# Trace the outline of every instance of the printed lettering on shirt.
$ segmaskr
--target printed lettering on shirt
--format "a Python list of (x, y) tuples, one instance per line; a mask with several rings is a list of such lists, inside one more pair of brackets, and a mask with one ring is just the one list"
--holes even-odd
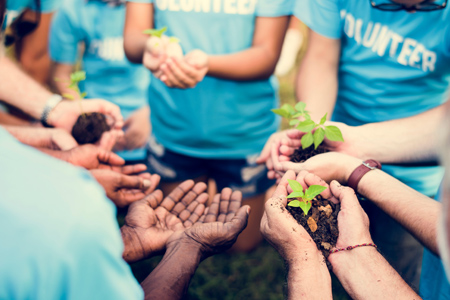
[(89, 54), (96, 55), (100, 58), (106, 61), (120, 61), (124, 60), (125, 56), (123, 45), (123, 37), (114, 37), (112, 38), (106, 38), (102, 40), (92, 40), (89, 47)]
[(223, 13), (227, 14), (250, 15), (254, 14), (256, 6), (258, 0), (156, 0), (155, 2), (158, 10), (165, 11), (197, 12), (202, 13)]
[(357, 44), (369, 49), (381, 57), (388, 55), (396, 59), (397, 63), (415, 68), (420, 69), (424, 72), (434, 72), (437, 58), (436, 52), (430, 50), (418, 41), (414, 39), (402, 36), (390, 29), (389, 27), (378, 22), (376, 23), (369, 21), (366, 25), (362, 19), (357, 19), (350, 13), (345, 10), (341, 10), (340, 14), (344, 24), (344, 32), (349, 39), (354, 39)]

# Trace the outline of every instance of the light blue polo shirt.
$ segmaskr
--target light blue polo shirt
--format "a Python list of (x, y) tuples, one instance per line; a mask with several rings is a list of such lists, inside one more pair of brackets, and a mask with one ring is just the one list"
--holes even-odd
[[(150, 72), (141, 65), (131, 64), (125, 57), (123, 46), (123, 32), (125, 16), (125, 5), (113, 6), (101, 1), (71, 0), (65, 0), (62, 6), (53, 19), (50, 34), (50, 55), (52, 60), (59, 63), (73, 65), (77, 62), (80, 42), (84, 42), (85, 48), (82, 59), (83, 68), (86, 72), (86, 80), (80, 83), (80, 89), (88, 94), (87, 98), (98, 98), (105, 99), (119, 106), (125, 120), (137, 109), (147, 105), (147, 95), (150, 82)], [(146, 154), (144, 148), (138, 150), (118, 152), (125, 160), (135, 160), (144, 159)]]
[[(22, 13), (22, 11), (28, 8), (35, 10), (37, 9), (35, 0), (6, 0), (6, 13), (3, 25), (3, 30), (12, 23), (13, 20)], [(57, 10), (60, 4), (60, 0), (40, 0), (41, 6), (41, 13), (48, 13), (53, 12)]]
[(115, 206), (106, 197), (103, 190), (95, 181), (86, 170), (71, 165), (46, 155), (30, 147), (21, 144), (4, 130), (0, 128), (0, 270), (0, 299), (41, 299), (45, 300), (72, 299), (143, 299), (143, 292), (132, 274), (128, 265), (122, 258), (123, 244), (115, 216)]
[[(194, 157), (240, 159), (260, 152), (270, 135), (277, 130), (279, 121), (269, 110), (278, 106), (278, 84), (274, 76), (264, 80), (244, 81), (228, 80), (207, 76), (194, 88), (185, 90), (169, 88), (158, 79), (152, 79), (149, 96), (153, 132), (157, 140), (167, 148), (175, 152)], [(154, 3), (155, 28), (168, 27), (166, 35), (179, 37), (184, 54), (198, 48), (209, 55), (224, 55), (239, 52), (251, 47), (252, 43), (256, 17), (274, 17), (290, 15), (292, 10), (292, 0), (243, 0), (205, 1), (133, 0), (129, 2)]]
[[(297, 0), (294, 12), (296, 16), (317, 33), (328, 38), (341, 40), (341, 53), (338, 76), (339, 82), (337, 100), (332, 119), (351, 125), (359, 125), (413, 116), (438, 106), (447, 100), (450, 80), (450, 8), (437, 11), (409, 13), (405, 11), (387, 12), (372, 8), (369, 0)], [(411, 167), (383, 165), (383, 170), (420, 192), (429, 196), (435, 196), (444, 172), (437, 166)], [(426, 126), (426, 124), (417, 124), (417, 126)]]

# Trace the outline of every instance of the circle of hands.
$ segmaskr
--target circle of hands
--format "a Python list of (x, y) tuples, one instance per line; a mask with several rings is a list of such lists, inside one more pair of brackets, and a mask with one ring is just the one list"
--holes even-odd
[(249, 213), (249, 206), (241, 206), (243, 195), (239, 192), (233, 192), (228, 188), (223, 189), (220, 194), (215, 195), (210, 206), (206, 208), (208, 197), (206, 191), (206, 184), (202, 183), (195, 184), (191, 179), (182, 183), (164, 198), (160, 190), (153, 191), (143, 199), (132, 203), (125, 218), (125, 223), (121, 230), (125, 248), (123, 256), (127, 262), (134, 262), (162, 252), (167, 248), (172, 247), (179, 243), (188, 243), (200, 250), (203, 259), (215, 253), (221, 252), (232, 246), (240, 233), (246, 226)]
[(147, 41), (143, 56), (143, 65), (152, 72), (154, 76), (158, 78), (169, 87), (174, 88), (186, 89), (195, 87), (200, 81), (202, 81), (209, 69), (208, 65), (209, 63), (208, 55), (200, 50), (196, 49), (183, 56), (182, 52), (175, 55), (171, 55), (171, 45), (168, 38), (164, 39), (155, 39), (154, 37), (150, 37)]

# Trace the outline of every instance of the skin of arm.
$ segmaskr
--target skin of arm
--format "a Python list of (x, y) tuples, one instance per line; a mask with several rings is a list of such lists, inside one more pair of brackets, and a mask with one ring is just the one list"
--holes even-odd
[(299, 67), (296, 86), (296, 95), (297, 101), (301, 101), (305, 103), (307, 108), (311, 115), (312, 120), (320, 120), (326, 112), (329, 119), (331, 116), (336, 102), (338, 86), (338, 71), (341, 49), (341, 43), (340, 39), (332, 39), (324, 37), (313, 31), (308, 30), (308, 48), (302, 61)]
[[(332, 299), (331, 282), (331, 278), (322, 254), (304, 228), (297, 223), (290, 213), (286, 210), (288, 190), (288, 179), (292, 180), (296, 180), (296, 174), (292, 171), (288, 171), (282, 179), (273, 195), (265, 204), (265, 211), (261, 223), (261, 232), (265, 238), (279, 253), (284, 258), (288, 271), (288, 299)], [(329, 190), (324, 191), (328, 193), (329, 198)]]
[[(41, 15), (39, 25), (33, 32), (26, 36), (16, 44), (16, 54), (21, 65), (26, 73), (28, 74), (38, 82), (45, 85), (48, 81), (50, 72), (50, 59), (48, 51), (49, 30), (53, 13), (43, 13)], [(36, 20), (36, 12), (30, 10), (25, 12), (24, 19)]]
[(63, 94), (72, 94), (76, 99), (80, 96), (76, 92), (69, 88), (68, 87), (68, 82), (70, 82), (70, 75), (74, 70), (74, 66), (69, 64), (64, 64), (53, 62), (51, 70), (51, 77), (50, 82), (53, 90), (58, 93), (62, 95)]
[[(233, 80), (255, 80), (268, 78), (272, 75), (279, 57), (286, 30), (288, 25), (289, 16), (272, 18), (260, 17), (256, 18), (255, 30), (252, 45), (249, 49), (232, 54), (222, 55), (213, 55), (208, 57), (208, 70), (207, 75), (215, 77)], [(127, 3), (127, 9), (124, 33), (125, 38), (124, 43), (125, 52), (129, 60), (136, 63), (142, 63), (147, 40), (148, 36), (141, 33), (146, 29), (153, 28), (154, 11), (153, 4)]]
[[(334, 272), (345, 289), (353, 299), (380, 299), (384, 298), (395, 299), (421, 299), (389, 264), (375, 248), (370, 246), (366, 246), (349, 250), (331, 253), (328, 259), (332, 265)], [(330, 185), (331, 192), (335, 198), (339, 199), (341, 205), (341, 209), (338, 215), (339, 236), (336, 244), (336, 248), (343, 248), (360, 244), (373, 242), (370, 236), (369, 229), (369, 219), (360, 205), (354, 191), (350, 188), (342, 186), (335, 180)], [(312, 174), (306, 174), (305, 181), (311, 180), (316, 176)]]

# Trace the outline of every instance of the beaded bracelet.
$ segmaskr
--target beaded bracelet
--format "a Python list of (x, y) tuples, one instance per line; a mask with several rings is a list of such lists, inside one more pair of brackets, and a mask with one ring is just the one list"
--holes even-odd
[(366, 243), (362, 244), (353, 246), (349, 246), (345, 248), (340, 248), (334, 249), (329, 251), (330, 254), (346, 250), (351, 250), (355, 248), (366, 246), (371, 246), (377, 248), (377, 246), (373, 243)]

